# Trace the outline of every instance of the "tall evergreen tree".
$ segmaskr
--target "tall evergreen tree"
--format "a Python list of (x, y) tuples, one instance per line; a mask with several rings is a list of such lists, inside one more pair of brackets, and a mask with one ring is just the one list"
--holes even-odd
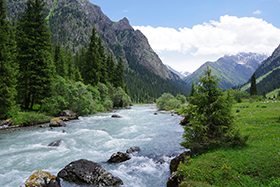
[(7, 20), (7, 16), (6, 1), (2, 0), (0, 2), (0, 118), (3, 118), (8, 111), (15, 102), (16, 90), (16, 81), (17, 81), (16, 77), (17, 73), (16, 52), (16, 47), (14, 31), (14, 27), (9, 25), (10, 24)]
[(191, 149), (193, 153), (202, 152), (206, 150), (206, 149), (210, 149), (216, 146), (220, 146), (239, 145), (244, 144), (247, 140), (249, 136), (243, 137), (241, 136), (235, 126), (234, 121), (234, 117), (232, 113), (232, 100), (229, 91), (227, 95), (222, 92), (222, 89), (217, 87), (219, 81), (216, 77), (211, 75), (211, 71), (208, 66), (204, 77), (200, 77), (200, 81), (195, 88), (194, 95), (190, 99), (190, 103), (187, 107), (186, 114), (192, 116), (187, 119), (188, 123), (185, 127), (185, 130), (183, 135), (184, 141), (180, 144), (186, 148)]
[(113, 84), (115, 76), (115, 71), (116, 67), (115, 63), (112, 58), (112, 56), (110, 53), (107, 57), (106, 61), (107, 73), (108, 77), (108, 81), (112, 84)]
[(101, 74), (100, 56), (98, 51), (97, 40), (98, 42), (97, 33), (95, 27), (93, 27), (92, 32), (92, 36), (91, 36), (89, 45), (86, 53), (85, 60), (83, 64), (83, 70), (82, 77), (84, 81), (85, 84), (91, 84), (92, 86), (96, 86), (100, 80)]
[(100, 72), (101, 70), (100, 78), (100, 82), (106, 84), (106, 83), (108, 80), (107, 69), (106, 62), (106, 58), (105, 49), (102, 43), (102, 40), (100, 36), (99, 36), (97, 40), (98, 54), (99, 52), (100, 60)]
[(194, 96), (195, 91), (194, 82), (195, 81), (192, 81), (191, 90), (189, 96), (190, 97)]
[(18, 52), (19, 72), (20, 70), (19, 79), (18, 90), (21, 94), (20, 101), (24, 108), (28, 109), (32, 109), (35, 103), (39, 103), (45, 97), (49, 96), (50, 92), (50, 87), (53, 73), (52, 50), (50, 39), (51, 34), (47, 25), (45, 4), (47, 3), (42, 0), (27, 0), (26, 5), (24, 13), (19, 16), (18, 23), (17, 36)]
[(72, 56), (71, 50), (68, 50), (66, 59), (67, 73), (67, 78), (71, 80), (75, 80), (75, 68), (73, 54)]
[(120, 55), (118, 62), (118, 63), (115, 70), (115, 82), (113, 82), (115, 88), (116, 86), (116, 88), (119, 87), (124, 88), (124, 84), (123, 77), (125, 68), (124, 66), (122, 57)]
[(60, 76), (65, 77), (63, 78), (67, 78), (68, 71), (66, 70), (68, 69), (67, 65), (66, 52), (64, 48), (62, 47), (61, 46), (59, 42), (57, 45), (56, 43), (54, 54), (54, 63), (56, 71), (56, 73)]
[(250, 93), (251, 96), (256, 95), (258, 95), (256, 81), (255, 73), (254, 73), (251, 78), (251, 82)]

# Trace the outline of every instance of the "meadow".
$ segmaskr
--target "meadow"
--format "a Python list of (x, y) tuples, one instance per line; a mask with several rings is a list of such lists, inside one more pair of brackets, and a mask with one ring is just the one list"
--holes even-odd
[(180, 164), (178, 171), (181, 181), (180, 187), (203, 186), (203, 187), (212, 186), (257, 186), (280, 187), (280, 102), (275, 101), (255, 102), (251, 102), (247, 102), (237, 103), (233, 105), (232, 112), (234, 113), (236, 126), (240, 129), (240, 133), (243, 134), (249, 135), (249, 138), (245, 145), (233, 147), (222, 147), (207, 151), (204, 154), (198, 155), (194, 158), (187, 158), (184, 164)]

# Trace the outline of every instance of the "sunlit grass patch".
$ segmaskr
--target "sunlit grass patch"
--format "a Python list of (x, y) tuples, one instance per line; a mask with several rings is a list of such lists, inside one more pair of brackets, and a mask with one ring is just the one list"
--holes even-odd
[[(280, 186), (280, 125), (279, 121), (280, 111), (280, 103), (249, 102), (235, 104), (232, 109), (235, 116), (235, 122), (240, 130), (241, 134), (246, 134), (250, 135), (246, 145), (229, 148), (219, 148), (198, 156), (192, 159), (190, 158), (183, 164), (181, 164), (178, 173), (183, 180), (180, 186), (203, 186), (203, 184), (218, 186), (268, 186), (272, 187)], [(236, 112), (238, 108), (239, 112)]]

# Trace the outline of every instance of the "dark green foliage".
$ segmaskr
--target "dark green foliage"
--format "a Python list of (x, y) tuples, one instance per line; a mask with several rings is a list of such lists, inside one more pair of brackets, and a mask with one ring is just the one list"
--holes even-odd
[(56, 70), (56, 72), (58, 75), (63, 77), (66, 78), (68, 73), (67, 68), (67, 62), (65, 49), (62, 47), (61, 46), (59, 42), (55, 47), (54, 56), (54, 63)]
[(179, 109), (181, 107), (182, 101), (184, 96), (180, 95), (177, 95), (176, 99), (172, 94), (168, 93), (164, 93), (163, 95), (156, 100), (157, 107), (160, 109), (170, 111), (170, 110)]
[(255, 72), (256, 76), (256, 78), (258, 78), (266, 74), (271, 71), (280, 66), (280, 44), (274, 51), (271, 56), (261, 63), (258, 67)]
[(158, 98), (164, 93), (170, 93), (173, 95), (175, 95), (179, 93), (185, 95), (186, 93), (179, 89), (171, 83), (154, 74), (145, 67), (136, 62), (134, 64), (134, 60), (132, 56), (128, 56), (125, 58), (129, 59), (129, 67), (125, 69), (124, 81), (128, 86), (132, 100), (136, 103), (142, 103), (155, 102), (157, 98)]
[(51, 52), (52, 52), (50, 40), (50, 32), (45, 19), (46, 15), (45, 11), (45, 7), (46, 3), (42, 0), (27, 0), (26, 5), (24, 13), (20, 15), (18, 22), (17, 37), (18, 51), (19, 73), (18, 86), (19, 98), (19, 102), (24, 108), (28, 109), (32, 109), (34, 104), (40, 103), (43, 98), (50, 96), (50, 87), (52, 79), (53, 71), (52, 73), (53, 67), (52, 56)]
[(257, 87), (256, 82), (256, 78), (255, 73), (254, 73), (251, 78), (251, 82), (250, 93), (251, 96), (256, 95), (258, 95)]
[(194, 96), (195, 90), (194, 85), (194, 81), (192, 81), (191, 88), (191, 90), (189, 96), (190, 97)]
[(177, 100), (181, 102), (181, 104), (185, 104), (186, 102), (186, 97), (184, 95), (178, 94), (177, 93), (176, 98)]
[(92, 86), (96, 86), (100, 80), (101, 76), (101, 56), (99, 53), (99, 47), (97, 44), (98, 39), (97, 34), (95, 27), (93, 27), (92, 31), (92, 35), (90, 39), (90, 42), (85, 55), (85, 60), (81, 70), (82, 76), (83, 79), (85, 84), (91, 84)]
[(7, 19), (6, 10), (7, 12), (6, 5), (6, 0), (1, 0), (0, 3), (0, 73), (0, 119), (4, 117), (5, 115), (11, 108), (15, 103), (15, 97), (17, 93), (15, 87), (16, 89), (17, 73), (17, 69), (18, 67), (16, 61), (16, 50), (15, 35), (14, 26), (10, 26), (10, 22)]
[(98, 90), (89, 85), (87, 86), (80, 82), (75, 82), (69, 81), (63, 78), (64, 77), (57, 76), (55, 82), (53, 83), (51, 89), (53, 95), (49, 98), (45, 98), (43, 102), (44, 104), (43, 110), (47, 112), (48, 114), (56, 116), (63, 110), (70, 109), (80, 115), (84, 115), (96, 112), (96, 107), (100, 99), (100, 95)]
[(280, 68), (273, 70), (270, 74), (260, 81), (257, 85), (257, 89), (261, 94), (264, 90), (267, 93), (279, 88), (280, 88)]
[(233, 115), (231, 111), (232, 105), (232, 99), (229, 92), (226, 94), (223, 93), (221, 88), (218, 88), (218, 79), (214, 76), (211, 75), (211, 71), (208, 67), (205, 72), (205, 76), (200, 78), (200, 82), (196, 84), (195, 89), (194, 95), (191, 97), (189, 97), (190, 103), (187, 107), (185, 113), (188, 117), (187, 122), (189, 123), (185, 126), (185, 130), (183, 135), (184, 141), (180, 144), (188, 149), (191, 149), (193, 153), (204, 151), (211, 148), (222, 145), (226, 146), (239, 144), (240, 145), (246, 143), (247, 137), (243, 138), (239, 135), (239, 131), (235, 127), (233, 120)]
[(115, 70), (115, 79), (113, 83), (114, 87), (117, 87), (115, 88), (119, 87), (124, 88), (124, 84), (123, 79), (124, 71), (125, 67), (124, 67), (122, 58), (120, 55), (118, 62), (118, 63)]

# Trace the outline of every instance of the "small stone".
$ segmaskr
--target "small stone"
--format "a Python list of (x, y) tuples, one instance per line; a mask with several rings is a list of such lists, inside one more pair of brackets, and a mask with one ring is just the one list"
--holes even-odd
[(114, 153), (110, 158), (108, 161), (110, 163), (118, 163), (126, 161), (132, 158), (126, 153), (118, 152), (116, 153)]
[(126, 150), (126, 153), (130, 154), (136, 152), (140, 152), (141, 150), (139, 147), (135, 146), (134, 147), (130, 147), (130, 148)]
[(58, 140), (53, 142), (52, 142), (48, 144), (48, 146), (52, 146), (57, 147), (61, 145), (62, 144), (62, 140)]
[(114, 114), (110, 117), (115, 118), (121, 118), (121, 116), (117, 114)]

